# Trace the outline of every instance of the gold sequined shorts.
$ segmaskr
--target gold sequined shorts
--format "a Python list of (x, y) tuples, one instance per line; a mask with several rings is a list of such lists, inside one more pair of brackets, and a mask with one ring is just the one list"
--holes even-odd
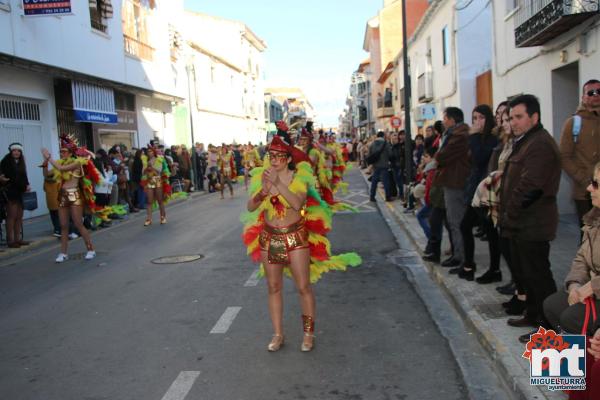
[(147, 180), (145, 188), (150, 189), (154, 189), (163, 187), (162, 186), (162, 180), (161, 176), (160, 176), (156, 175), (158, 176), (153, 176), (151, 177)]
[(289, 264), (289, 252), (295, 250), (309, 248), (308, 233), (304, 223), (304, 218), (291, 225), (284, 227), (274, 227), (266, 224), (260, 234), (259, 239), (259, 243), (261, 250), (266, 251), (268, 256), (268, 263), (273, 264), (285, 265)]
[(59, 197), (59, 207), (83, 206), (84, 202), (83, 201), (83, 196), (79, 188), (64, 188), (60, 190)]

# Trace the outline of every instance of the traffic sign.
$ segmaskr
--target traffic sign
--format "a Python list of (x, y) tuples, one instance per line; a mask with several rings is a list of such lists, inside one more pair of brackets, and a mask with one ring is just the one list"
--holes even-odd
[(394, 115), (391, 119), (391, 124), (393, 128), (400, 128), (402, 125), (402, 121), (399, 117), (395, 116)]

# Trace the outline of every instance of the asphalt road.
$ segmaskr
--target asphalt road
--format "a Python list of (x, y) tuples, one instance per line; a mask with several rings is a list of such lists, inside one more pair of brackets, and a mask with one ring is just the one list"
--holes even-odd
[[(286, 280), (284, 289), (286, 344), (277, 354), (265, 351), (272, 332), (267, 310), (265, 281), (253, 279), (256, 268), (246, 256), (240, 237), (239, 215), (246, 198), (237, 186), (236, 198), (219, 200), (217, 195), (203, 196), (168, 207), (168, 225), (143, 227), (143, 220), (138, 218), (93, 235), (99, 256), (90, 262), (75, 258), (63, 264), (55, 264), (56, 247), (42, 249), (25, 257), (0, 263), (0, 400), (109, 400), (302, 399), (463, 399), (467, 397), (459, 369), (448, 347), (402, 269), (393, 262), (397, 246), (382, 216), (368, 203), (363, 180), (355, 170), (350, 176), (352, 201), (360, 207), (361, 213), (336, 215), (331, 236), (334, 252), (357, 251), (364, 259), (363, 265), (343, 273), (329, 272), (315, 287), (317, 301), (316, 348), (310, 353), (299, 352), (302, 333), (299, 306), (292, 281)], [(189, 263), (158, 265), (150, 262), (157, 257), (201, 253), (203, 259)], [(75, 241), (71, 254), (84, 252), (81, 240)]]

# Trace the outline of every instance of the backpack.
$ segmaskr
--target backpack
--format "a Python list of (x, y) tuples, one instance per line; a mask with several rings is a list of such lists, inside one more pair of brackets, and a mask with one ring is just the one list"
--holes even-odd
[(368, 156), (366, 159), (367, 164), (372, 165), (370, 164), (375, 164), (379, 159), (383, 151), (386, 147), (386, 143), (384, 142), (383, 146), (378, 151), (373, 153), (369, 155)]
[(582, 126), (582, 117), (579, 115), (574, 115), (573, 118), (573, 123), (572, 132), (573, 142), (577, 144), (579, 136)]

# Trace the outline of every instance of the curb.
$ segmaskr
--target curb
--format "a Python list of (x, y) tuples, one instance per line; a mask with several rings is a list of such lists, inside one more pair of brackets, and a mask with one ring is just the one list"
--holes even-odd
[[(5, 261), (19, 256), (26, 255), (40, 249), (57, 242), (59, 239), (51, 236), (45, 236), (31, 242), (29, 245), (14, 249), (10, 248), (3, 249), (4, 251), (0, 252), (0, 261)], [(186, 199), (178, 198), (170, 202), (165, 206), (168, 208), (189, 200), (203, 197), (209, 194), (207, 191), (196, 191), (191, 193)], [(128, 213), (123, 219), (113, 220), (113, 225), (110, 227), (117, 227), (122, 223), (135, 220), (146, 214), (139, 211), (139, 213)], [(95, 231), (89, 231), (92, 237), (104, 229), (99, 229)]]
[[(523, 369), (511, 354), (505, 343), (495, 335), (488, 325), (476, 310), (471, 306), (466, 298), (449, 287), (441, 270), (432, 264), (421, 259), (421, 263), (425, 268), (429, 276), (443, 292), (468, 329), (472, 330), (481, 346), (485, 349), (499, 379), (514, 392), (516, 398), (524, 400), (534, 399), (539, 400), (549, 400), (566, 399), (567, 397), (557, 393), (546, 392), (539, 387), (530, 385), (528, 377), (517, 373)], [(393, 216), (395, 224), (403, 231), (420, 257), (421, 257), (425, 247), (416, 228), (421, 229), (416, 222), (409, 221), (406, 215), (397, 212), (395, 208), (382, 200), (383, 194), (378, 187), (379, 196), (376, 197), (377, 205)], [(361, 171), (367, 186), (371, 186), (366, 175)], [(393, 223), (389, 219), (385, 219), (388, 224)]]

